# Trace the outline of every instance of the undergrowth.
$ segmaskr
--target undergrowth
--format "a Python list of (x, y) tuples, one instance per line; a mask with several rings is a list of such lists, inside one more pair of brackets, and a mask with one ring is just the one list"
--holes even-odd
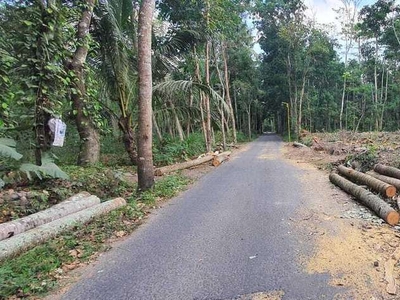
[(21, 297), (40, 295), (49, 291), (55, 286), (58, 279), (65, 277), (69, 271), (94, 258), (97, 253), (108, 249), (107, 241), (114, 237), (121, 237), (130, 233), (137, 227), (148, 212), (148, 208), (157, 202), (173, 197), (191, 181), (180, 175), (172, 175), (159, 180), (155, 185), (154, 189), (139, 196), (134, 194), (127, 198), (128, 202), (127, 206), (96, 218), (88, 224), (76, 227), (72, 230), (42, 245), (36, 247), (13, 259), (7, 261), (0, 265), (0, 299), (6, 299), (12, 296)]

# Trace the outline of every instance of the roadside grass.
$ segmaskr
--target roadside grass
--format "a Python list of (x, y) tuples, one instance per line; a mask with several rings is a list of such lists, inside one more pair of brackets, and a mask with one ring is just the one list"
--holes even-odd
[(6, 299), (12, 297), (24, 298), (42, 295), (52, 290), (57, 284), (57, 280), (68, 277), (68, 272), (94, 259), (98, 253), (110, 249), (110, 242), (114, 239), (128, 235), (138, 226), (156, 203), (174, 197), (190, 183), (189, 179), (178, 174), (164, 177), (156, 183), (154, 189), (139, 196), (133, 193), (125, 199), (129, 202), (127, 206), (94, 219), (90, 223), (83, 225), (77, 225), (74, 229), (63, 234), (54, 239), (34, 248), (15, 258), (6, 261), (0, 265), (0, 299)]

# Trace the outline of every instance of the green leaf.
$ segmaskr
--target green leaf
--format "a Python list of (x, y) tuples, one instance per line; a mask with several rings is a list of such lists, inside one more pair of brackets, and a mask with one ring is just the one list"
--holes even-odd
[(5, 186), (5, 182), (0, 178), (0, 189), (1, 189)]
[(34, 164), (29, 163), (23, 164), (20, 167), (20, 171), (25, 172), (30, 179), (32, 178), (31, 173), (35, 174), (41, 181), (44, 177), (56, 178), (65, 179), (69, 179), (69, 176), (56, 165), (51, 159), (47, 157), (46, 159), (46, 157), (42, 159), (42, 165), (38, 166)]
[(28, 26), (32, 26), (33, 24), (33, 22), (27, 20), (23, 20), (23, 23)]
[(22, 155), (15, 150), (16, 143), (15, 140), (11, 139), (4, 138), (0, 138), (0, 156), (7, 157), (17, 160), (21, 159), (22, 157)]

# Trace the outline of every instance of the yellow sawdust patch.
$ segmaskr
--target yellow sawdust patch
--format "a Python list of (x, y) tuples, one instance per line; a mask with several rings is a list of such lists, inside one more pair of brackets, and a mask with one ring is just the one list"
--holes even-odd
[(280, 290), (278, 291), (274, 291), (262, 292), (246, 295), (241, 296), (238, 300), (281, 300), (285, 293), (283, 293), (285, 292)]
[[(306, 265), (306, 271), (309, 273), (328, 273), (332, 275), (330, 285), (350, 287), (352, 291), (351, 299), (368, 299), (371, 294), (371, 287), (379, 287), (384, 290), (383, 275), (383, 265), (382, 256), (374, 248), (374, 242), (367, 239), (364, 232), (358, 228), (342, 226), (336, 236), (321, 236), (317, 241), (316, 250), (315, 254), (311, 257)], [(373, 266), (375, 261), (378, 266)]]
[(278, 157), (278, 155), (276, 154), (270, 153), (272, 154), (263, 154), (257, 157), (258, 159), (269, 160), (277, 159)]

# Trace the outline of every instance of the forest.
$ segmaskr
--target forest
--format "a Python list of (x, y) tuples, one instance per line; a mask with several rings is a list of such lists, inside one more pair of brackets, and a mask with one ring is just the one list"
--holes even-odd
[[(210, 162), (210, 157), (221, 155), (224, 160), (242, 144), (268, 132), (277, 132), (285, 141), (298, 140), (304, 132), (314, 148), (305, 146), (298, 152), (304, 158), (306, 152), (318, 161), (323, 154), (315, 146), (332, 154), (360, 156), (367, 163), (375, 163), (377, 149), (390, 140), (390, 156), (398, 163), (396, 132), (400, 124), (400, 6), (393, 0), (379, 0), (367, 5), (358, 0), (342, 0), (334, 10), (337, 19), (333, 24), (319, 23), (303, 0), (2, 0), (0, 8), (0, 239), (0, 299), (41, 295), (51, 290), (70, 271), (93, 260), (115, 240), (127, 236), (140, 225), (150, 212), (181, 191), (201, 173), (188, 176), (182, 172), (165, 175), (160, 170), (195, 161)], [(47, 241), (42, 233), (31, 233), (31, 245), (12, 253), (9, 245), (21, 239), (6, 227), (38, 213), (53, 221), (44, 225)], [(67, 204), (74, 208), (65, 217), (57, 214)], [(351, 143), (358, 131), (363, 144), (356, 147)], [(55, 228), (64, 229), (65, 218), (70, 230), (54, 233)], [(77, 226), (71, 216), (86, 224)], [(59, 216), (55, 221), (49, 211)]]
[[(96, 1), (26, 0), (6, 0), (0, 6), (0, 124), (1, 186), (11, 183), (10, 171), (20, 170), (37, 176), (66, 177), (61, 167), (71, 165), (89, 166), (104, 163), (137, 166), (140, 174), (142, 160), (150, 166), (166, 165), (192, 158), (202, 153), (226, 149), (240, 141), (248, 140), (263, 132), (274, 131), (287, 135), (289, 130), (295, 139), (303, 129), (312, 132), (345, 130), (352, 131), (396, 131), (400, 120), (398, 82), (400, 78), (398, 68), (400, 39), (399, 6), (393, 1), (380, 0), (370, 5), (362, 5), (361, 0), (341, 0), (341, 6), (335, 10), (338, 24), (319, 24), (301, 0), (244, 1), (240, 0), (155, 0), (150, 36), (151, 80), (142, 80), (150, 90), (152, 101), (141, 101), (140, 78), (149, 78), (141, 75), (140, 62), (146, 60), (146, 55), (141, 52), (144, 45), (140, 22), (143, 1), (119, 0)], [(54, 134), (49, 125), (51, 120), (67, 124), (64, 147), (53, 146)], [(155, 180), (148, 177), (143, 190), (150, 188)], [(254, 51), (255, 42), (259, 44), (262, 53)], [(144, 153), (140, 146), (148, 143)], [(149, 110), (141, 110), (146, 103)], [(151, 131), (143, 135), (145, 129)]]

